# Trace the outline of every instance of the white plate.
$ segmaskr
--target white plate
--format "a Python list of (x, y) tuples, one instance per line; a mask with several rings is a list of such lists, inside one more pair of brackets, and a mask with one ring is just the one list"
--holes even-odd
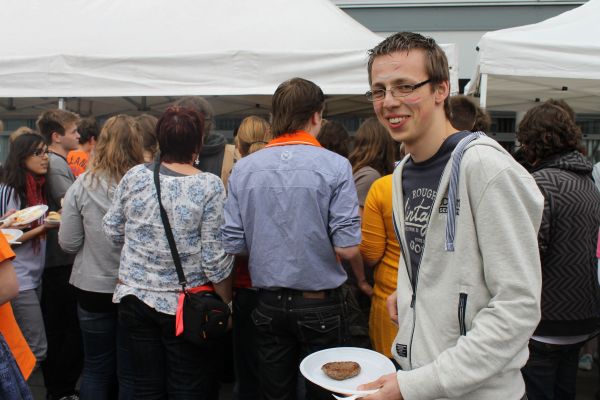
[[(376, 392), (378, 390), (356, 390), (359, 385), (368, 383), (373, 381), (384, 375), (397, 372), (394, 365), (388, 358), (380, 353), (374, 351), (361, 348), (349, 347), (341, 347), (339, 348), (332, 348), (313, 353), (303, 359), (300, 365), (300, 370), (304, 377), (315, 384), (325, 389), (336, 393), (366, 395)], [(338, 361), (353, 361), (359, 363), (361, 370), (359, 374), (355, 377), (340, 381), (330, 378), (320, 369), (325, 363)]]
[(48, 209), (48, 205), (38, 205), (30, 207), (18, 211), (8, 217), (13, 220), (13, 225), (25, 225), (33, 222), (40, 218), (45, 214)]
[(2, 234), (4, 235), (8, 243), (13, 243), (17, 241), (23, 234), (24, 233), (20, 230), (16, 229), (1, 229)]

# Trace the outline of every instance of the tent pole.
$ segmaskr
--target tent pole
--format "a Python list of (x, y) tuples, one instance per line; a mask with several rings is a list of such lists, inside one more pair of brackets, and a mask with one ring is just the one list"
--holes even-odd
[(485, 110), (487, 105), (487, 96), (488, 78), (488, 74), (484, 72), (481, 76), (480, 85), (480, 107)]
[(65, 110), (65, 99), (62, 97), (58, 99), (58, 109), (63, 110)]

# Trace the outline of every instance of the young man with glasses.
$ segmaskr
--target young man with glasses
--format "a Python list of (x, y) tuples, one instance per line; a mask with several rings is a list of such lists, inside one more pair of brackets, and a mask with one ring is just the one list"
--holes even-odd
[(527, 342), (540, 318), (540, 262), (537, 247), (537, 233), (542, 215), (543, 199), (532, 178), (498, 143), (482, 134), (456, 131), (449, 122), (449, 71), (446, 57), (434, 40), (414, 33), (405, 33), (392, 35), (370, 51), (368, 68), (371, 90), (367, 94), (381, 123), (386, 127), (394, 140), (404, 143), (407, 155), (395, 170), (393, 177), (394, 222), (402, 248), (397, 290), (387, 302), (391, 317), (398, 323), (399, 331), (392, 347), (392, 353), (402, 369), (395, 374), (386, 375), (364, 387), (382, 389), (365, 399), (420, 399), (517, 400), (523, 398), (525, 389), (520, 370), (527, 360)]

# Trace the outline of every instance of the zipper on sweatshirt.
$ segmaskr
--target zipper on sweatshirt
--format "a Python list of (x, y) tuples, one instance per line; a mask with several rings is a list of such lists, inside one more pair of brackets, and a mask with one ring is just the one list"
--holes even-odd
[(412, 347), (414, 339), (414, 335), (416, 326), (416, 297), (420, 267), (422, 261), (422, 257), (424, 253), (425, 247), (427, 241), (425, 238), (425, 242), (423, 248), (423, 253), (421, 253), (421, 257), (417, 266), (416, 273), (413, 280), (411, 278), (411, 283), (413, 290), (410, 307), (412, 308), (413, 318), (412, 328), (411, 333), (409, 346), (408, 353), (408, 359), (411, 370), (413, 369), (412, 362)]
[(458, 316), (459, 325), (460, 333), (461, 336), (466, 336), (466, 324), (465, 319), (467, 299), (468, 294), (466, 293), (459, 293)]

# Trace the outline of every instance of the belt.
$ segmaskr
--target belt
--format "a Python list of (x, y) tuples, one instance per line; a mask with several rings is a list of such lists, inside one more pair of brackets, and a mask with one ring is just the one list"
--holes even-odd
[(259, 294), (267, 296), (277, 296), (278, 298), (285, 297), (301, 297), (307, 299), (324, 299), (329, 297), (333, 295), (339, 289), (329, 289), (317, 291), (303, 291), (294, 289), (285, 288), (281, 289), (277, 289), (273, 290), (269, 289), (259, 289)]

